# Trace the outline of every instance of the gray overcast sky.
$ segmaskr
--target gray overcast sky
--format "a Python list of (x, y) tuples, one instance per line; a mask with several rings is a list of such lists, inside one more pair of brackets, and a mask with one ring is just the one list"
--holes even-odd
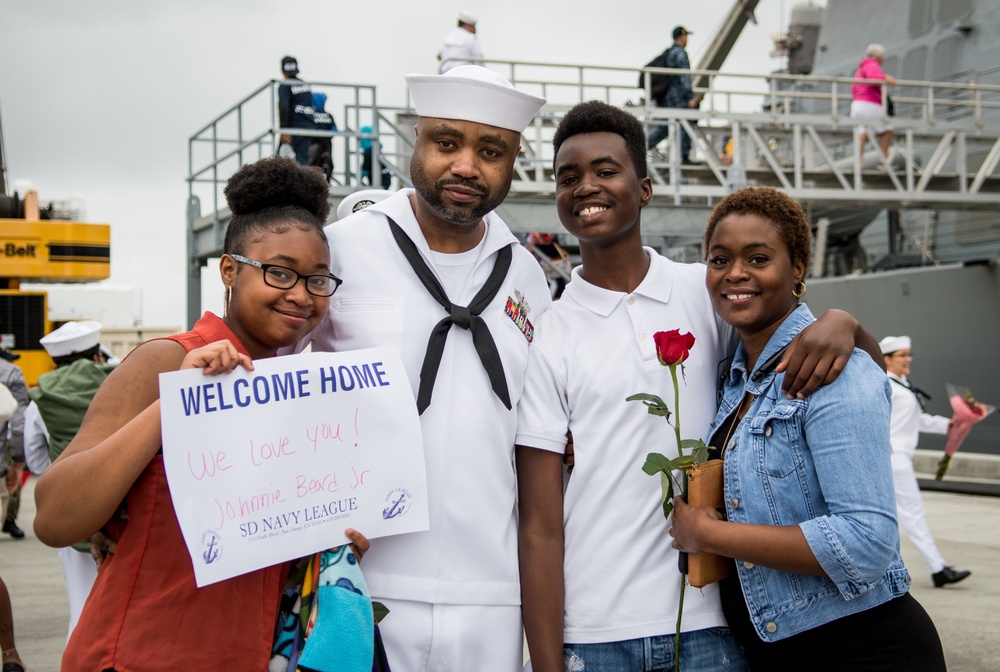
[[(30, 180), (43, 201), (78, 196), (85, 200), (87, 221), (112, 224), (112, 284), (142, 288), (144, 325), (183, 327), (185, 316), (185, 210), (188, 136), (270, 78), (279, 77), (279, 58), (288, 53), (297, 56), (304, 79), (377, 85), (381, 104), (404, 103), (404, 73), (436, 71), (435, 54), (460, 9), (478, 15), (479, 39), (487, 58), (632, 67), (639, 67), (670, 43), (670, 29), (680, 23), (693, 32), (688, 49), (694, 64), (731, 5), (731, 0), (546, 3), (535, 0), (428, 2), (393, 0), (371, 3), (240, 0), (173, 0), (152, 3), (129, 0), (0, 0), (0, 104), (11, 180)], [(757, 12), (758, 26), (748, 25), (723, 70), (764, 73), (780, 65), (770, 56), (772, 35), (785, 25), (792, 2), (762, 0)]]

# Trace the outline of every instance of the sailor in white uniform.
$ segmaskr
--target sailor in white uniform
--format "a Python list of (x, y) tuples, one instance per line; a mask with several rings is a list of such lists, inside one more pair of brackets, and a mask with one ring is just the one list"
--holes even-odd
[[(112, 368), (105, 350), (99, 343), (102, 325), (98, 321), (86, 320), (67, 323), (40, 339), (40, 343), (57, 364), (56, 370), (40, 376), (37, 386), (28, 391), (32, 400), (25, 411), (25, 458), (32, 473), (41, 475), (67, 446), (75, 435), (93, 396)], [(69, 619), (68, 636), (72, 634), (97, 576), (97, 567), (85, 541), (74, 546), (56, 549), (63, 568), (69, 605)]]
[(439, 72), (443, 74), (451, 69), (463, 65), (481, 65), (481, 63), (470, 59), (484, 59), (483, 53), (476, 34), (477, 18), (465, 12), (458, 14), (458, 24), (446, 36), (442, 47), (438, 54), (438, 59), (441, 63)]
[(947, 565), (936, 545), (926, 522), (922, 499), (913, 466), (913, 460), (920, 433), (947, 434), (950, 422), (948, 418), (928, 414), (923, 411), (925, 393), (911, 385), (908, 379), (912, 357), (910, 336), (889, 336), (879, 341), (892, 391), (891, 403), (890, 436), (891, 458), (896, 497), (898, 519), (908, 537), (921, 554), (936, 588), (959, 582), (971, 574), (966, 570), (956, 570)]
[(326, 227), (331, 251), (331, 270), (345, 282), (331, 301), (329, 316), (312, 334), (313, 349), (336, 351), (379, 346), (392, 346), (400, 351), (416, 397), (421, 419), (428, 480), (430, 531), (373, 540), (363, 569), (373, 597), (391, 610), (380, 626), (392, 668), (400, 670), (469, 670), (511, 672), (521, 669), (523, 651), (518, 568), (513, 451), (517, 409), (536, 318), (550, 306), (549, 292), (540, 267), (493, 211), (508, 193), (521, 134), (545, 100), (514, 89), (503, 77), (483, 67), (460, 66), (443, 75), (411, 75), (406, 78), (419, 118), (410, 172), (415, 189), (406, 189)]

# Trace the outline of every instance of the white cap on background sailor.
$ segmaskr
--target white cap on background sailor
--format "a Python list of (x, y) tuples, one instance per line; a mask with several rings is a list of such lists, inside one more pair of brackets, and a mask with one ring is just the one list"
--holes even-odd
[(345, 197), (338, 206), (336, 212), (338, 220), (343, 219), (348, 216), (383, 200), (392, 195), (394, 192), (381, 189), (366, 189), (354, 192)]
[(879, 342), (882, 354), (885, 355), (901, 350), (907, 350), (911, 349), (911, 340), (909, 336), (887, 336)]
[(418, 116), (470, 121), (521, 133), (545, 103), (546, 99), (515, 89), (505, 77), (486, 68), (474, 65), (463, 65), (452, 68), (442, 75), (410, 74), (405, 77)]
[(477, 22), (477, 17), (467, 12), (459, 12), (458, 16), (458, 20), (462, 23), (467, 24), (472, 26), (476, 26)]
[(69, 322), (54, 330), (39, 341), (51, 357), (56, 358), (63, 357), (87, 351), (99, 345), (100, 335), (102, 327), (101, 323), (93, 320)]

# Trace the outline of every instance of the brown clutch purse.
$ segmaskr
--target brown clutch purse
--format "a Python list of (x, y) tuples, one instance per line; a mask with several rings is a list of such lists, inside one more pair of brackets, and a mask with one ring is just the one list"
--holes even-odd
[[(724, 506), (724, 495), (723, 460), (711, 460), (691, 467), (686, 470), (687, 486), (687, 503), (693, 506), (704, 506), (719, 508)], [(700, 553), (686, 554), (682, 553), (681, 569), (683, 573), (685, 557), (689, 585), (700, 588), (725, 578), (729, 575), (731, 562), (728, 558), (709, 553)]]

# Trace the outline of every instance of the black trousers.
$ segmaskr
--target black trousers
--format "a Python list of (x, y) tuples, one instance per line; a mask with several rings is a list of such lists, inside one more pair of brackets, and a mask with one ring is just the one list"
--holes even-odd
[(738, 628), (726, 610), (731, 629), (744, 649), (753, 672), (947, 672), (943, 651), (935, 626), (921, 605), (909, 593), (868, 610), (851, 615), (777, 642), (765, 643), (757, 637), (749, 621), (749, 615), (746, 611)]

